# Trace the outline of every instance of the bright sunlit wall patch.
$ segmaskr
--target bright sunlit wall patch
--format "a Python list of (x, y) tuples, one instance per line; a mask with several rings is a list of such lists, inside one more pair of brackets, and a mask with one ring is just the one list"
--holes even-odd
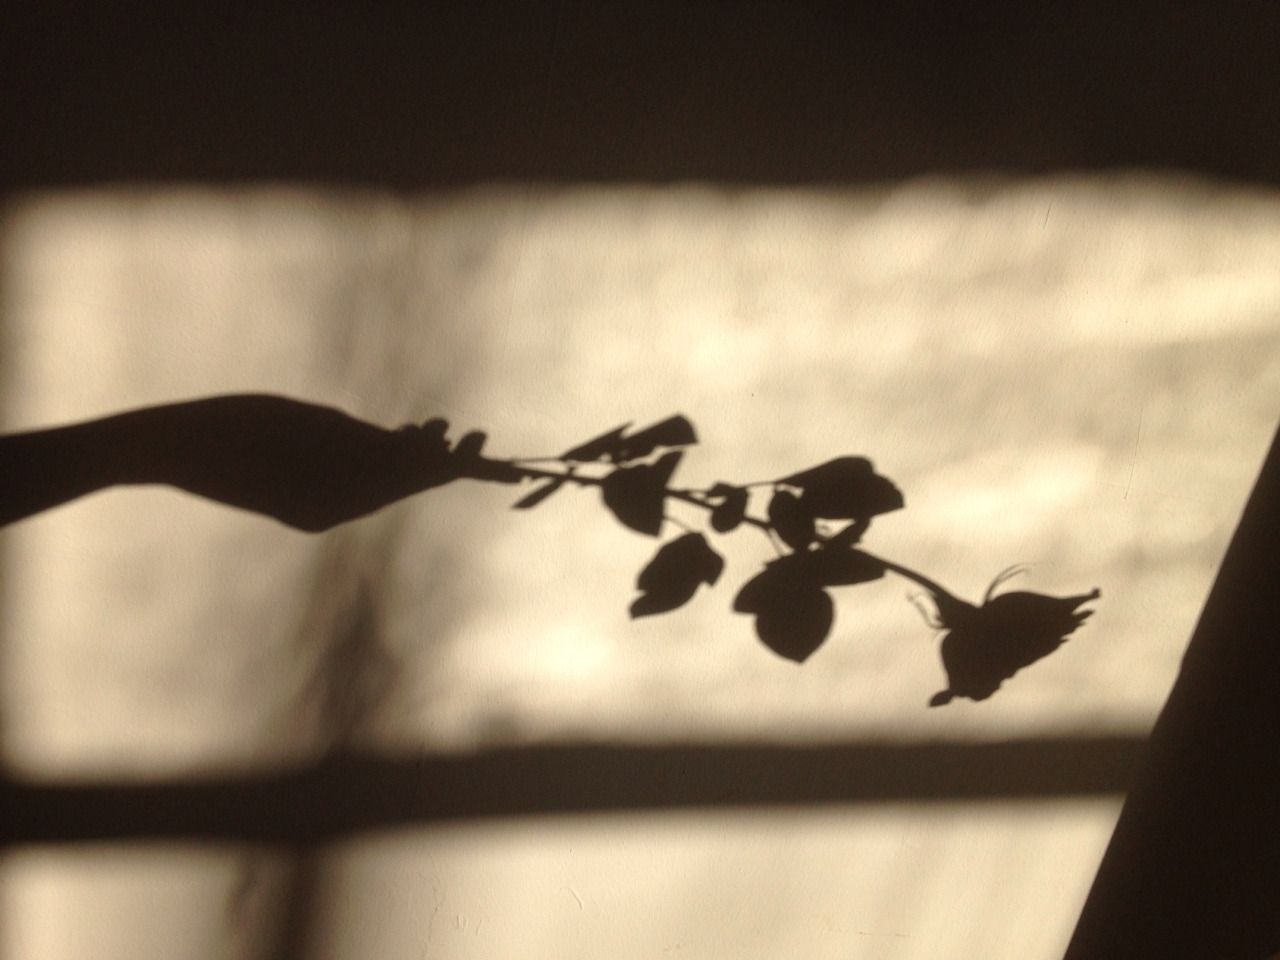
[[(903, 492), (905, 507), (874, 518), (862, 543), (975, 602), (1001, 569), (1030, 564), (1018, 588), (1061, 596), (1100, 585), (1096, 615), (1057, 652), (1014, 676), (988, 701), (926, 706), (946, 680), (936, 635), (890, 579), (835, 590), (830, 636), (800, 667), (767, 649), (731, 599), (775, 552), (763, 535), (711, 536), (725, 570), (676, 611), (632, 621), (638, 574), (681, 529), (667, 524), (656, 539), (617, 524), (595, 489), (566, 489), (528, 513), (507, 509), (526, 489), (455, 483), (320, 536), (157, 488), (103, 492), (5, 530), (4, 745), (8, 767), (27, 776), (180, 777), (211, 769), (268, 769), (333, 748), (469, 750), (550, 741), (813, 742), (1005, 739), (1072, 730), (1143, 732), (1159, 707), (1275, 423), (1280, 376), (1279, 205), (1274, 194), (1139, 174), (1119, 178), (939, 179), (851, 190), (493, 186), (413, 198), (289, 188), (130, 190), (33, 195), (11, 203), (4, 218), (5, 429), (14, 431), (215, 393), (269, 391), (330, 405), (388, 427), (443, 414), (459, 429), (487, 428), (492, 456), (552, 455), (618, 424), (685, 414), (698, 432), (673, 481), (690, 488), (784, 477), (842, 455), (864, 455)], [(817, 826), (774, 815), (730, 826), (735, 852), (718, 848), (723, 821), (572, 820), (570, 853), (545, 823), (426, 839), (422, 861), (356, 842), (322, 889), (339, 906), (325, 935), (338, 954), (368, 955), (374, 912), (387, 948), (430, 941), (453, 955), (518, 941), (527, 956), (596, 956), (600, 942), (737, 957), (767, 932), (785, 952), (875, 942), (901, 957), (1058, 955), (1116, 811), (1114, 798), (1087, 804), (951, 807), (950, 814), (822, 811)], [(82, 956), (85, 944), (152, 942), (166, 930), (143, 896), (100, 922), (107, 898), (62, 862), (39, 855), (6, 865), (7, 904), (42, 903), (81, 920), (60, 932), (8, 924), (8, 946), (41, 944), (40, 957)], [(184, 940), (194, 957), (236, 941), (224, 886), (260, 870), (170, 857), (204, 907)], [(138, 891), (172, 875), (143, 864)], [(707, 512), (684, 505), (678, 519), (700, 530)], [(375, 883), (413, 873), (386, 896)], [(971, 884), (977, 864), (992, 884)]]
[[(273, 391), (331, 404), (388, 426), (437, 414), (489, 431), (492, 455), (551, 454), (615, 424), (688, 414), (700, 436), (676, 479), (691, 487), (775, 477), (845, 454), (865, 454), (904, 491), (906, 508), (876, 520), (862, 542), (975, 600), (1000, 569), (1029, 562), (1024, 588), (1060, 594), (1102, 586), (1097, 617), (1052, 659), (1020, 675), (980, 710), (922, 711), (941, 677), (935, 644), (900, 590), (882, 583), (837, 594), (830, 640), (800, 671), (770, 654), (729, 606), (735, 591), (772, 554), (766, 539), (737, 535), (724, 544), (724, 581), (659, 621), (629, 623), (636, 577), (659, 543), (616, 526), (589, 490), (570, 491), (525, 514), (507, 513), (508, 491), (475, 486), (425, 495), (338, 535), (378, 558), (387, 645), (401, 658), (379, 729), (430, 742), (497, 714), (534, 731), (596, 724), (607, 735), (830, 736), (850, 728), (942, 734), (1099, 724), (1143, 728), (1159, 705), (1271, 429), (1277, 379), (1274, 271), (1280, 209), (1274, 198), (1171, 177), (1005, 181), (929, 180), (868, 189), (719, 191), (715, 187), (475, 189), (408, 200), (293, 190), (102, 192), (30, 196), (8, 209), (4, 301), (13, 380), (5, 423), (13, 430), (216, 392)], [(298, 595), (313, 545), (262, 521), (157, 490), (103, 493), (9, 531), (9, 753), (41, 766), (98, 751), (221, 752), (205, 735), (239, 698), (237, 744), (281, 709), (271, 670), (288, 670), (283, 644), (306, 615), (279, 602)], [(144, 678), (181, 675), (219, 635), (218, 669), (201, 673), (200, 716)], [(103, 648), (131, 651), (117, 684), (73, 665), (103, 662)], [(268, 574), (262, 591), (238, 577), (247, 557)], [(609, 694), (600, 708), (575, 692), (586, 682)], [(165, 584), (153, 592), (122, 589), (124, 570), (132, 583)], [(562, 682), (543, 682), (551, 659), (561, 664)], [(449, 576), (431, 573), (447, 553)]]

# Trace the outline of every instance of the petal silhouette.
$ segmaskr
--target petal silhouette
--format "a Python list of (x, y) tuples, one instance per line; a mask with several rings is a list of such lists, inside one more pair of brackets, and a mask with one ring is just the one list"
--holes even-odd
[(957, 622), (950, 622), (941, 642), (941, 656), (948, 680), (947, 697), (935, 697), (941, 704), (953, 697), (965, 697), (976, 701), (985, 700), (997, 691), (1004, 682), (1019, 671), (1054, 652), (1094, 613), (1077, 608), (1101, 595), (1095, 590), (1090, 593), (1067, 597), (1056, 597), (1028, 592), (1014, 592), (997, 596), (980, 607), (971, 607)]

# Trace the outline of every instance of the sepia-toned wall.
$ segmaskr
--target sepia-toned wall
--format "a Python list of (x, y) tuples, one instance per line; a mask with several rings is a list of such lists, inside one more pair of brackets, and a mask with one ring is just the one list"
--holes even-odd
[[(438, 415), (489, 431), (491, 456), (550, 455), (617, 424), (685, 413), (700, 433), (677, 478), (688, 485), (768, 479), (844, 454), (865, 454), (905, 492), (906, 509), (877, 519), (863, 543), (975, 600), (1002, 568), (1030, 563), (1022, 584), (1054, 594), (1101, 588), (1096, 615), (1055, 655), (1017, 675), (989, 702), (925, 706), (944, 681), (934, 636), (893, 579), (837, 591), (837, 624), (827, 644), (801, 667), (770, 654), (729, 602), (772, 549), (749, 531), (722, 538), (729, 566), (720, 584), (666, 617), (629, 621), (634, 579), (657, 545), (614, 524), (592, 492), (566, 491), (532, 512), (510, 513), (511, 488), (457, 483), (317, 537), (163, 489), (108, 490), (3, 531), (3, 760), (20, 777), (138, 779), (269, 769), (346, 748), (464, 754), (480, 748), (562, 742), (705, 743), (981, 742), (1054, 735), (1144, 735), (1155, 718), (1276, 423), (1280, 378), (1280, 201), (1271, 193), (1136, 171), (1114, 176), (936, 178), (848, 189), (490, 186), (413, 195), (297, 188), (176, 188), (31, 193), (9, 201), (3, 220), (4, 429), (18, 430), (217, 392), (272, 391), (324, 403), (388, 426)], [(785, 810), (590, 815), (426, 827), (355, 839), (313, 857), (307, 943), (316, 956), (619, 957), (1053, 957), (1061, 953), (1119, 808), (1119, 796), (1010, 802), (826, 806)], [(11, 852), (4, 863), (3, 938), (7, 957), (258, 955), (280, 921), (272, 912), (297, 871), (279, 851), (154, 846)]]

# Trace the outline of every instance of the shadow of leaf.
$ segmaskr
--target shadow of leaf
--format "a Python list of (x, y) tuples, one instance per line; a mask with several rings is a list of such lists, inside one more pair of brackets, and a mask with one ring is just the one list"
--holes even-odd
[(783, 541), (794, 550), (803, 551), (816, 539), (816, 530), (814, 518), (801, 504), (800, 500), (793, 494), (784, 490), (777, 490), (771, 499), (767, 509), (768, 518), (772, 528)]
[(512, 505), (512, 509), (531, 509), (540, 504), (564, 486), (566, 481), (562, 479), (552, 479), (540, 485)]
[(879, 579), (884, 576), (886, 569), (884, 562), (858, 550), (829, 546), (801, 555), (800, 560), (808, 571), (808, 576), (815, 582), (827, 587), (855, 585)]
[(871, 461), (863, 457), (847, 456), (834, 459), (823, 464), (780, 479), (778, 483), (802, 489), (801, 504), (810, 516), (825, 519), (864, 519), (903, 508), (904, 496), (889, 479), (874, 472)]
[(615, 455), (618, 461), (630, 461), (645, 457), (660, 447), (679, 447), (697, 443), (696, 433), (690, 421), (682, 415), (675, 415), (631, 435), (623, 437)]
[(724, 560), (707, 542), (701, 533), (689, 533), (664, 545), (637, 577), (637, 588), (643, 593), (630, 606), (630, 615), (635, 618), (667, 612), (677, 609), (692, 599), (700, 584), (716, 584), (724, 568)]
[(779, 656), (797, 663), (802, 663), (818, 649), (826, 639), (834, 620), (834, 605), (829, 593), (820, 589), (803, 589), (767, 604), (758, 611), (755, 622), (755, 629), (761, 641)]
[(558, 459), (565, 461), (584, 462), (592, 462), (616, 454), (620, 446), (622, 437), (625, 431), (631, 425), (629, 421), (563, 453)]
[(674, 415), (629, 435), (625, 434), (631, 423), (623, 424), (566, 451), (558, 459), (568, 462), (593, 462), (606, 459), (616, 463), (624, 463), (644, 458), (659, 448), (688, 446), (697, 442), (697, 436), (692, 423), (682, 415)]
[(825, 642), (834, 618), (833, 604), (801, 554), (792, 554), (770, 562), (765, 569), (746, 583), (734, 598), (733, 609), (737, 612), (755, 615), (755, 630), (763, 643), (780, 656), (798, 663), (803, 662)]
[(670, 451), (651, 464), (617, 468), (601, 481), (602, 496), (605, 504), (622, 524), (638, 532), (653, 536), (659, 535), (664, 517), (664, 505), (667, 484), (684, 454), (680, 451)]
[(727, 533), (737, 528), (745, 517), (749, 496), (747, 489), (726, 484), (717, 484), (712, 490), (712, 495), (721, 495), (724, 499), (714, 507), (710, 515), (710, 521), (712, 528), (721, 533)]

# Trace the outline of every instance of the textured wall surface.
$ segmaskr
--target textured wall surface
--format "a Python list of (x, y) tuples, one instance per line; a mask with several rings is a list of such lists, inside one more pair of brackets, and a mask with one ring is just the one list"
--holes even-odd
[[(106, 491), (3, 531), (3, 751), (10, 770), (29, 776), (141, 777), (262, 768), (341, 745), (447, 751), (563, 740), (702, 741), (994, 740), (1050, 734), (1145, 733), (1162, 701), (1276, 422), (1280, 380), (1280, 203), (1273, 194), (1137, 173), (1107, 178), (935, 179), (845, 190), (493, 186), (396, 198), (376, 193), (270, 188), (51, 192), (12, 199), (3, 216), (4, 429), (17, 430), (204, 394), (267, 390), (328, 403), (387, 426), (437, 415), (489, 431), (492, 455), (549, 455), (618, 423), (685, 412), (700, 430), (677, 479), (688, 485), (766, 479), (846, 453), (864, 453), (906, 493), (906, 510), (876, 519), (864, 543), (974, 599), (1003, 567), (1030, 562), (1029, 588), (1063, 594), (1101, 587), (1097, 613), (1058, 653), (1015, 677), (989, 703), (924, 706), (943, 681), (935, 640), (894, 580), (838, 591), (836, 625), (828, 644), (801, 668), (771, 655), (728, 604), (771, 548), (749, 530), (724, 539), (729, 566), (719, 586), (665, 618), (628, 621), (635, 576), (656, 544), (613, 523), (591, 492), (566, 491), (531, 513), (510, 513), (511, 489), (455, 484), (315, 538), (162, 488)], [(324, 956), (621, 957), (1053, 957), (1061, 952), (1116, 814), (1118, 797), (1092, 800), (606, 817), (438, 827), (348, 845), (314, 861), (310, 939)], [(248, 957), (290, 864), (252, 851), (156, 849), (10, 854), (4, 882), (6, 955), (40, 958), (234, 953)]]

